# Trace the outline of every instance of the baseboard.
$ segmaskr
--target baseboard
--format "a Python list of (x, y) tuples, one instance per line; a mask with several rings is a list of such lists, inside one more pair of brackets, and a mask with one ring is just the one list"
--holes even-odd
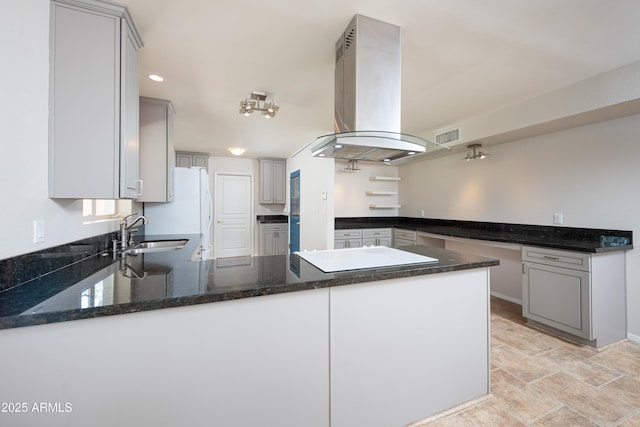
[(628, 339), (637, 343), (640, 343), (640, 336), (638, 335), (631, 334), (627, 333), (627, 337)]
[(517, 299), (503, 294), (497, 292), (491, 291), (490, 294), (495, 297), (501, 299), (520, 305), (522, 305), (522, 300)]

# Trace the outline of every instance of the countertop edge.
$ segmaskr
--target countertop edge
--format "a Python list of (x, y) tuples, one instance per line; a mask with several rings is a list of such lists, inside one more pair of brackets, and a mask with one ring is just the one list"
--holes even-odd
[(75, 320), (88, 319), (163, 309), (234, 300), (309, 290), (335, 287), (393, 279), (419, 276), (489, 267), (499, 265), (499, 260), (490, 258), (476, 257), (483, 259), (446, 265), (416, 264), (400, 271), (390, 268), (364, 269), (360, 272), (342, 275), (335, 273), (333, 278), (304, 282), (238, 290), (229, 289), (222, 292), (183, 296), (133, 303), (127, 303), (109, 306), (79, 309), (24, 315), (19, 315), (0, 317), (0, 330), (23, 327), (66, 322)]

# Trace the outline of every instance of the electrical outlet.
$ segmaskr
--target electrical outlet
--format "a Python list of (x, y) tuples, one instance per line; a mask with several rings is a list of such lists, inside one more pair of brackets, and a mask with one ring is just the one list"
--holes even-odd
[(41, 243), (45, 242), (45, 225), (44, 220), (34, 220), (33, 223), (33, 237), (34, 243)]
[(561, 213), (554, 213), (553, 218), (553, 223), (557, 225), (562, 225), (563, 223), (563, 214)]

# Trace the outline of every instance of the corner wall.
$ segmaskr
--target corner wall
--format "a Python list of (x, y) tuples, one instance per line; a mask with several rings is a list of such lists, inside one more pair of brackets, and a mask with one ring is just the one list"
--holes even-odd
[[(300, 170), (300, 191), (301, 195), (300, 204), (300, 250), (321, 250), (333, 248), (334, 224), (334, 184), (335, 168), (333, 159), (323, 159), (312, 157), (309, 150), (306, 148), (299, 151), (287, 159), (287, 200), (289, 200), (289, 176), (292, 171)], [(286, 209), (288, 214), (289, 205)]]
[[(488, 147), (484, 150), (491, 154), (486, 159), (466, 162), (457, 154), (401, 166), (400, 173), (403, 178), (399, 187), (401, 208), (399, 214), (403, 216), (418, 217), (424, 208), (426, 217), (446, 219), (553, 225), (553, 213), (564, 213), (564, 226), (629, 230), (633, 230), (637, 248), (640, 237), (640, 198), (638, 188), (640, 177), (638, 136), (640, 132), (640, 115), (636, 115)], [(635, 340), (640, 341), (640, 249), (627, 251), (626, 261), (628, 334)]]
[[(380, 209), (370, 208), (370, 204), (383, 205), (398, 205), (398, 181), (375, 181), (370, 178), (377, 176), (398, 177), (398, 167), (379, 163), (361, 161), (357, 164), (359, 171), (350, 173), (344, 170), (350, 164), (346, 161), (335, 161), (335, 217), (355, 217), (398, 216), (398, 208), (388, 208)], [(379, 195), (367, 195), (367, 191), (374, 191), (397, 194)]]

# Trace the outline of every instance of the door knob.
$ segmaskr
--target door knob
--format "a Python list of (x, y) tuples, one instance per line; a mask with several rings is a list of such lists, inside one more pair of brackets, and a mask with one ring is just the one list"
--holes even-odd
[(223, 220), (222, 219), (218, 219), (217, 222), (218, 223), (223, 223)]

